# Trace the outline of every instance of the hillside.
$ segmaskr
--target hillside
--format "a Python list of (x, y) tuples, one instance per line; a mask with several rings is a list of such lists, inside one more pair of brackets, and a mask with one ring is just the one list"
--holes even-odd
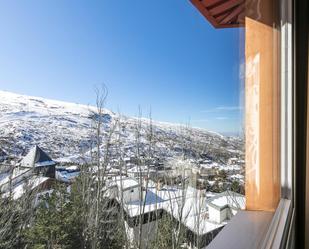
[[(112, 156), (116, 158), (121, 150), (122, 156), (133, 156), (139, 147), (141, 153), (147, 154), (150, 143), (153, 156), (163, 160), (170, 157), (174, 157), (185, 153), (188, 157), (197, 158), (206, 157), (216, 161), (223, 162), (231, 157), (243, 157), (243, 139), (236, 137), (229, 137), (197, 128), (187, 128), (180, 125), (134, 118), (116, 114), (106, 109), (100, 118), (96, 113), (96, 107), (41, 98), (0, 91), (0, 151), (17, 158), (22, 156), (34, 145), (39, 145), (56, 160), (66, 162), (79, 162), (90, 159), (90, 148), (95, 145), (95, 132), (94, 128), (95, 120), (102, 118), (103, 125), (102, 132), (103, 144), (113, 129), (110, 143)], [(104, 154), (104, 146), (100, 146)]]

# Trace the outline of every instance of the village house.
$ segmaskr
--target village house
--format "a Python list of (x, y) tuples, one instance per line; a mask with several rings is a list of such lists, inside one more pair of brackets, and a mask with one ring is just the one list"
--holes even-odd
[(34, 174), (38, 174), (43, 175), (47, 177), (55, 178), (55, 168), (57, 163), (50, 158), (40, 147), (36, 145), (29, 152), (20, 162), (19, 164), (19, 168), (32, 170)]
[(202, 176), (212, 176), (216, 175), (217, 171), (217, 167), (216, 165), (211, 163), (207, 164), (203, 163), (204, 164), (200, 164), (192, 169), (192, 173), (196, 173)]
[(41, 191), (48, 189), (52, 186), (53, 181), (55, 177), (55, 169), (56, 163), (38, 146), (34, 146), (22, 160), (18, 163), (16, 167), (10, 169), (6, 172), (3, 172), (0, 176), (0, 190), (4, 193), (2, 197), (7, 197), (10, 193), (14, 199), (18, 199), (24, 194), (26, 190), (37, 191)]
[(135, 178), (146, 177), (150, 177), (154, 176), (156, 172), (154, 168), (146, 166), (147, 165), (141, 165), (139, 166), (135, 166), (127, 170), (127, 175), (130, 177)]
[[(167, 215), (179, 223), (184, 227), (186, 236), (190, 242), (188, 246), (191, 248), (201, 248), (207, 245), (211, 240), (222, 228), (231, 217), (240, 209), (244, 208), (243, 202), (244, 196), (231, 192), (224, 192), (220, 194), (213, 194), (209, 197), (206, 191), (190, 187), (183, 189), (173, 186), (164, 185), (159, 188), (155, 182), (149, 181), (147, 185), (147, 192), (145, 187), (140, 185), (138, 180), (131, 177), (123, 178), (118, 177), (116, 181), (113, 178), (110, 188), (113, 194), (109, 196), (116, 199), (125, 214), (125, 225), (130, 241), (133, 243), (139, 239), (139, 225), (142, 224), (142, 248), (146, 247), (147, 243), (153, 239), (155, 234), (156, 222), (161, 219), (163, 215)], [(242, 203), (237, 204), (238, 200)], [(218, 208), (220, 212), (216, 212)]]
[(243, 195), (230, 191), (225, 191), (214, 196), (207, 201), (207, 205), (209, 216), (209, 220), (210, 220), (219, 224), (220, 224), (225, 221), (229, 220), (236, 214), (238, 210), (246, 208), (245, 207), (245, 198)]

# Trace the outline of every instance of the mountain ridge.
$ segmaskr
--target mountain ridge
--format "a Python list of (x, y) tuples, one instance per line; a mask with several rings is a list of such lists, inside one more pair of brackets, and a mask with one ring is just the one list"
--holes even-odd
[[(81, 154), (89, 153), (93, 139), (93, 134), (90, 132), (93, 127), (93, 116), (96, 112), (96, 107), (89, 105), (80, 104), (25, 95), (4, 91), (0, 91), (0, 129), (1, 149), (18, 157), (23, 155), (34, 145), (39, 145), (46, 149), (56, 159), (70, 162), (74, 162), (79, 160)], [(124, 115), (116, 114), (108, 109), (104, 109), (105, 121), (102, 133), (106, 133), (114, 123), (119, 122), (125, 124), (126, 128), (122, 135), (125, 146), (134, 147), (135, 138), (134, 133), (137, 125), (140, 121), (143, 147), (146, 144), (147, 128), (151, 123), (154, 129), (155, 136), (159, 138), (155, 147), (159, 156), (172, 156), (179, 151), (179, 147), (183, 147), (180, 143), (189, 141), (200, 146), (216, 147), (220, 151), (220, 147), (213, 143), (222, 144), (221, 149), (233, 154), (237, 154), (241, 153), (243, 145), (243, 139), (234, 137), (227, 137), (215, 132), (209, 131), (199, 128), (188, 128), (183, 125), (151, 120), (146, 118), (129, 117)], [(166, 144), (174, 143), (171, 148)], [(133, 149), (127, 154), (133, 154)], [(187, 139), (180, 139), (182, 135)], [(198, 152), (192, 151), (192, 155)]]

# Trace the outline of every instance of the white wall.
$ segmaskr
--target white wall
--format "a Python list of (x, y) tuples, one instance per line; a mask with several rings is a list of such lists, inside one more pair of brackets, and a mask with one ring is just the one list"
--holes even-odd
[(133, 202), (131, 201), (136, 201), (140, 200), (140, 188), (138, 187), (134, 187), (136, 188), (127, 189), (123, 191), (123, 197), (122, 195), (124, 203)]
[(212, 221), (219, 223), (221, 223), (225, 220), (228, 219), (228, 214), (229, 208), (226, 208), (222, 210), (221, 211), (217, 209), (212, 207), (213, 206), (208, 206), (209, 215), (209, 219)]

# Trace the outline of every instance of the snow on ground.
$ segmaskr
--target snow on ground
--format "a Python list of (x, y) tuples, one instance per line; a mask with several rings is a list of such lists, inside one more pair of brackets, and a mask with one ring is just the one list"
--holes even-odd
[(210, 203), (218, 207), (222, 208), (228, 205), (231, 207), (238, 209), (244, 209), (245, 207), (245, 197), (242, 195), (233, 192), (229, 192), (227, 191), (216, 195), (209, 200), (209, 204)]
[(56, 171), (56, 179), (60, 181), (66, 182), (68, 183), (74, 180), (80, 173), (79, 171), (72, 172), (66, 171)]
[[(40, 176), (34, 176), (27, 181), (23, 181), (13, 187), (12, 192), (13, 199), (16, 200), (20, 198), (25, 192), (29, 187), (32, 190), (39, 186), (41, 184), (45, 182), (51, 178)], [(4, 198), (5, 197), (9, 195), (9, 191), (4, 194)]]
[[(94, 139), (93, 120), (99, 118), (103, 120), (103, 125), (104, 129), (103, 134), (107, 134), (109, 130), (116, 122), (121, 123), (122, 128), (116, 129), (115, 136), (111, 139), (114, 141), (115, 137), (119, 135), (128, 156), (134, 155), (134, 147), (136, 144), (136, 126), (139, 119), (113, 113), (105, 108), (102, 118), (95, 114), (96, 107), (79, 104), (53, 100), (17, 94), (4, 91), (0, 91), (0, 138), (6, 141), (6, 150), (11, 150), (10, 152), (19, 157), (23, 155), (34, 145), (38, 145), (51, 156), (52, 159), (67, 163), (71, 162), (76, 163), (89, 162), (91, 159), (90, 149)], [(151, 121), (144, 118), (140, 119), (141, 129), (140, 146), (146, 150), (150, 122), (156, 139), (156, 143), (154, 147), (155, 153), (159, 158), (173, 157), (182, 151), (183, 141), (184, 138), (194, 146), (199, 147), (206, 145), (215, 149), (236, 156), (242, 145), (242, 140), (238, 138), (225, 137), (219, 134), (201, 129), (194, 128), (190, 129), (181, 125), (163, 122)], [(196, 154), (195, 148), (192, 148), (192, 154)], [(104, 152), (103, 146), (101, 149)]]
[(9, 182), (10, 180), (10, 175), (12, 180), (19, 176), (22, 176), (30, 170), (28, 169), (21, 169), (15, 168), (13, 171), (12, 176), (11, 174), (7, 172), (0, 174), (0, 186), (1, 186)]
[[(163, 209), (179, 220), (181, 216), (182, 223), (193, 231), (199, 234), (204, 234), (214, 230), (225, 225), (227, 223), (225, 222), (218, 224), (208, 219), (208, 212), (207, 208), (208, 198), (206, 191), (197, 189), (190, 187), (184, 190), (174, 187), (166, 187), (160, 190), (158, 190), (152, 186), (150, 182), (150, 187), (147, 192), (142, 201), (136, 200), (124, 204), (124, 208), (130, 217), (139, 216), (143, 209), (145, 214), (157, 210)], [(131, 182), (134, 179), (130, 178)], [(137, 180), (134, 181), (138, 184)]]

